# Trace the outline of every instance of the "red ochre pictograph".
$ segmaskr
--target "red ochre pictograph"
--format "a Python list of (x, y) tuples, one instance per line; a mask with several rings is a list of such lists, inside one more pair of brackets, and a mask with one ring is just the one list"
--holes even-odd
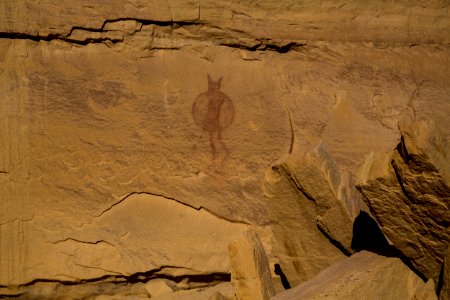
[(230, 98), (225, 94), (219, 90), (221, 86), (222, 77), (216, 81), (212, 80), (208, 73), (208, 90), (198, 95), (193, 104), (192, 108), (192, 112), (195, 123), (202, 129), (202, 137), (205, 132), (209, 134), (209, 141), (213, 160), (216, 160), (219, 156), (228, 157), (229, 151), (222, 139), (223, 130), (231, 125), (234, 119), (235, 112), (233, 104)]

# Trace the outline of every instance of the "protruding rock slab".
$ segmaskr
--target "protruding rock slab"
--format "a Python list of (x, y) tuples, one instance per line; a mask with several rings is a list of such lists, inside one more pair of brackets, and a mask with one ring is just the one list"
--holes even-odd
[(424, 282), (398, 258), (391, 258), (385, 257), (366, 251), (362, 251), (328, 268), (312, 279), (303, 283), (298, 286), (279, 294), (272, 298), (272, 300), (333, 299), (351, 300), (354, 299), (382, 299), (387, 300), (410, 299), (414, 296), (416, 289), (424, 285)]
[(237, 239), (233, 240), (229, 245), (229, 253), (232, 279), (232, 283), (236, 290), (237, 300), (268, 300), (275, 294), (271, 278), (267, 257), (259, 237), (253, 232), (247, 231)]
[(295, 164), (295, 168), (292, 177), (299, 189), (311, 198), (316, 203), (317, 219), (317, 224), (321, 231), (340, 246), (340, 249), (349, 254), (353, 252), (351, 245), (352, 241), (352, 229), (354, 220), (361, 210), (368, 210), (361, 198), (353, 182), (349, 173), (340, 169), (331, 156), (326, 150), (324, 145), (321, 143), (316, 147), (307, 153), (299, 163)]
[(416, 292), (412, 300), (438, 300), (438, 298), (436, 294), (436, 290), (435, 285), (433, 279), (429, 279), (426, 284), (416, 290)]
[(449, 178), (450, 170), (448, 147), (445, 140), (441, 138), (432, 123), (421, 122), (402, 129), (401, 141), (393, 153), (371, 155), (366, 162), (359, 175), (359, 188), (364, 195), (364, 199), (377, 219), (383, 232), (404, 255), (410, 260), (414, 267), (426, 277), (437, 281), (447, 246), (450, 241), (450, 183)]
[(361, 210), (368, 210), (352, 182), (349, 174), (340, 170), (322, 144), (321, 144), (297, 159), (293, 155), (285, 161), (274, 165), (266, 174), (265, 193), (268, 204), (271, 210), (271, 216), (273, 224), (274, 239), (273, 254), (278, 257), (281, 266), (289, 282), (293, 285), (312, 278), (322, 270), (345, 257), (344, 253), (350, 255), (353, 251), (351, 247), (354, 220)]

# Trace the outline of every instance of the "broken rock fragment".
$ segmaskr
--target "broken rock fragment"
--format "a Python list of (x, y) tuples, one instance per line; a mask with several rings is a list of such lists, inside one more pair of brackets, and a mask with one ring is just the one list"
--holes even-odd
[(353, 226), (354, 220), (360, 212), (368, 210), (355, 187), (349, 174), (341, 170), (327, 152), (322, 143), (297, 159), (294, 154), (284, 161), (277, 163), (266, 173), (265, 190), (266, 200), (270, 209), (273, 226), (274, 238), (273, 252), (278, 257), (279, 263), (290, 283), (294, 286), (305, 280), (311, 279), (322, 270), (353, 252), (352, 246)]
[(414, 295), (413, 300), (438, 300), (435, 289), (435, 285), (433, 279), (429, 279), (426, 284), (416, 290), (416, 292)]
[(231, 268), (232, 283), (236, 290), (236, 295), (238, 300), (267, 300), (275, 294), (271, 279), (267, 257), (260, 239), (255, 233), (248, 231), (241, 236), (230, 243), (228, 248)]
[(171, 293), (174, 291), (173, 289), (167, 281), (163, 279), (155, 279), (157, 280), (152, 280), (146, 283), (145, 285), (145, 289), (148, 293), (150, 297), (154, 297), (166, 294)]
[(363, 195), (364, 199), (379, 223), (384, 234), (403, 255), (410, 260), (412, 264), (424, 277), (433, 279), (437, 282), (447, 246), (450, 241), (450, 205), (449, 156), (447, 143), (440, 135), (432, 122), (421, 122), (401, 129), (401, 140), (394, 152), (386, 154), (373, 154), (369, 156), (365, 164), (359, 173), (358, 186)]
[(414, 296), (416, 289), (424, 286), (424, 282), (398, 258), (391, 258), (382, 256), (366, 251), (362, 251), (346, 259), (331, 266), (312, 279), (302, 283), (296, 287), (281, 293), (272, 298), (272, 300), (333, 299), (351, 300), (370, 299), (399, 300), (397, 299), (410, 299)]

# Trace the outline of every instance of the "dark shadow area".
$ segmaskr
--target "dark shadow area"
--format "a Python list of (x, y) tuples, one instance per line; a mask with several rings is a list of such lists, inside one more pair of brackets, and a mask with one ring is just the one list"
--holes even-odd
[(290, 289), (291, 287), (289, 282), (287, 278), (283, 272), (280, 265), (277, 262), (274, 266), (274, 273), (279, 276), (280, 276), (282, 284), (285, 289)]
[(357, 252), (364, 250), (376, 253), (380, 255), (391, 257), (392, 256), (398, 257), (399, 255), (398, 251), (390, 245), (380, 229), (376, 221), (367, 213), (361, 210), (360, 213), (355, 219), (353, 226), (353, 234), (351, 248)]
[(377, 222), (367, 213), (361, 210), (360, 213), (355, 219), (353, 226), (353, 234), (351, 247), (356, 252), (364, 250), (368, 251), (387, 257), (397, 257), (423, 280), (426, 282), (427, 278), (411, 264), (408, 258), (393, 246), (389, 244), (387, 240), (379, 227)]
[(444, 281), (444, 269), (446, 261), (444, 263), (442, 263), (441, 270), (440, 269), (439, 279), (437, 283), (436, 290), (437, 295), (440, 295), (441, 291), (443, 287)]

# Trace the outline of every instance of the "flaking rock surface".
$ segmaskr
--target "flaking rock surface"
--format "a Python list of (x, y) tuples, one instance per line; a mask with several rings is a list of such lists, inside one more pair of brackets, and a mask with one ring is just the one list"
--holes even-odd
[(441, 268), (450, 238), (450, 171), (448, 147), (446, 141), (441, 137), (433, 122), (420, 122), (403, 128), (401, 140), (395, 151), (385, 154), (371, 154), (362, 169), (359, 187), (363, 194), (365, 200), (373, 213), (377, 218), (383, 232), (392, 242), (426, 278), (431, 278), (438, 282)]

